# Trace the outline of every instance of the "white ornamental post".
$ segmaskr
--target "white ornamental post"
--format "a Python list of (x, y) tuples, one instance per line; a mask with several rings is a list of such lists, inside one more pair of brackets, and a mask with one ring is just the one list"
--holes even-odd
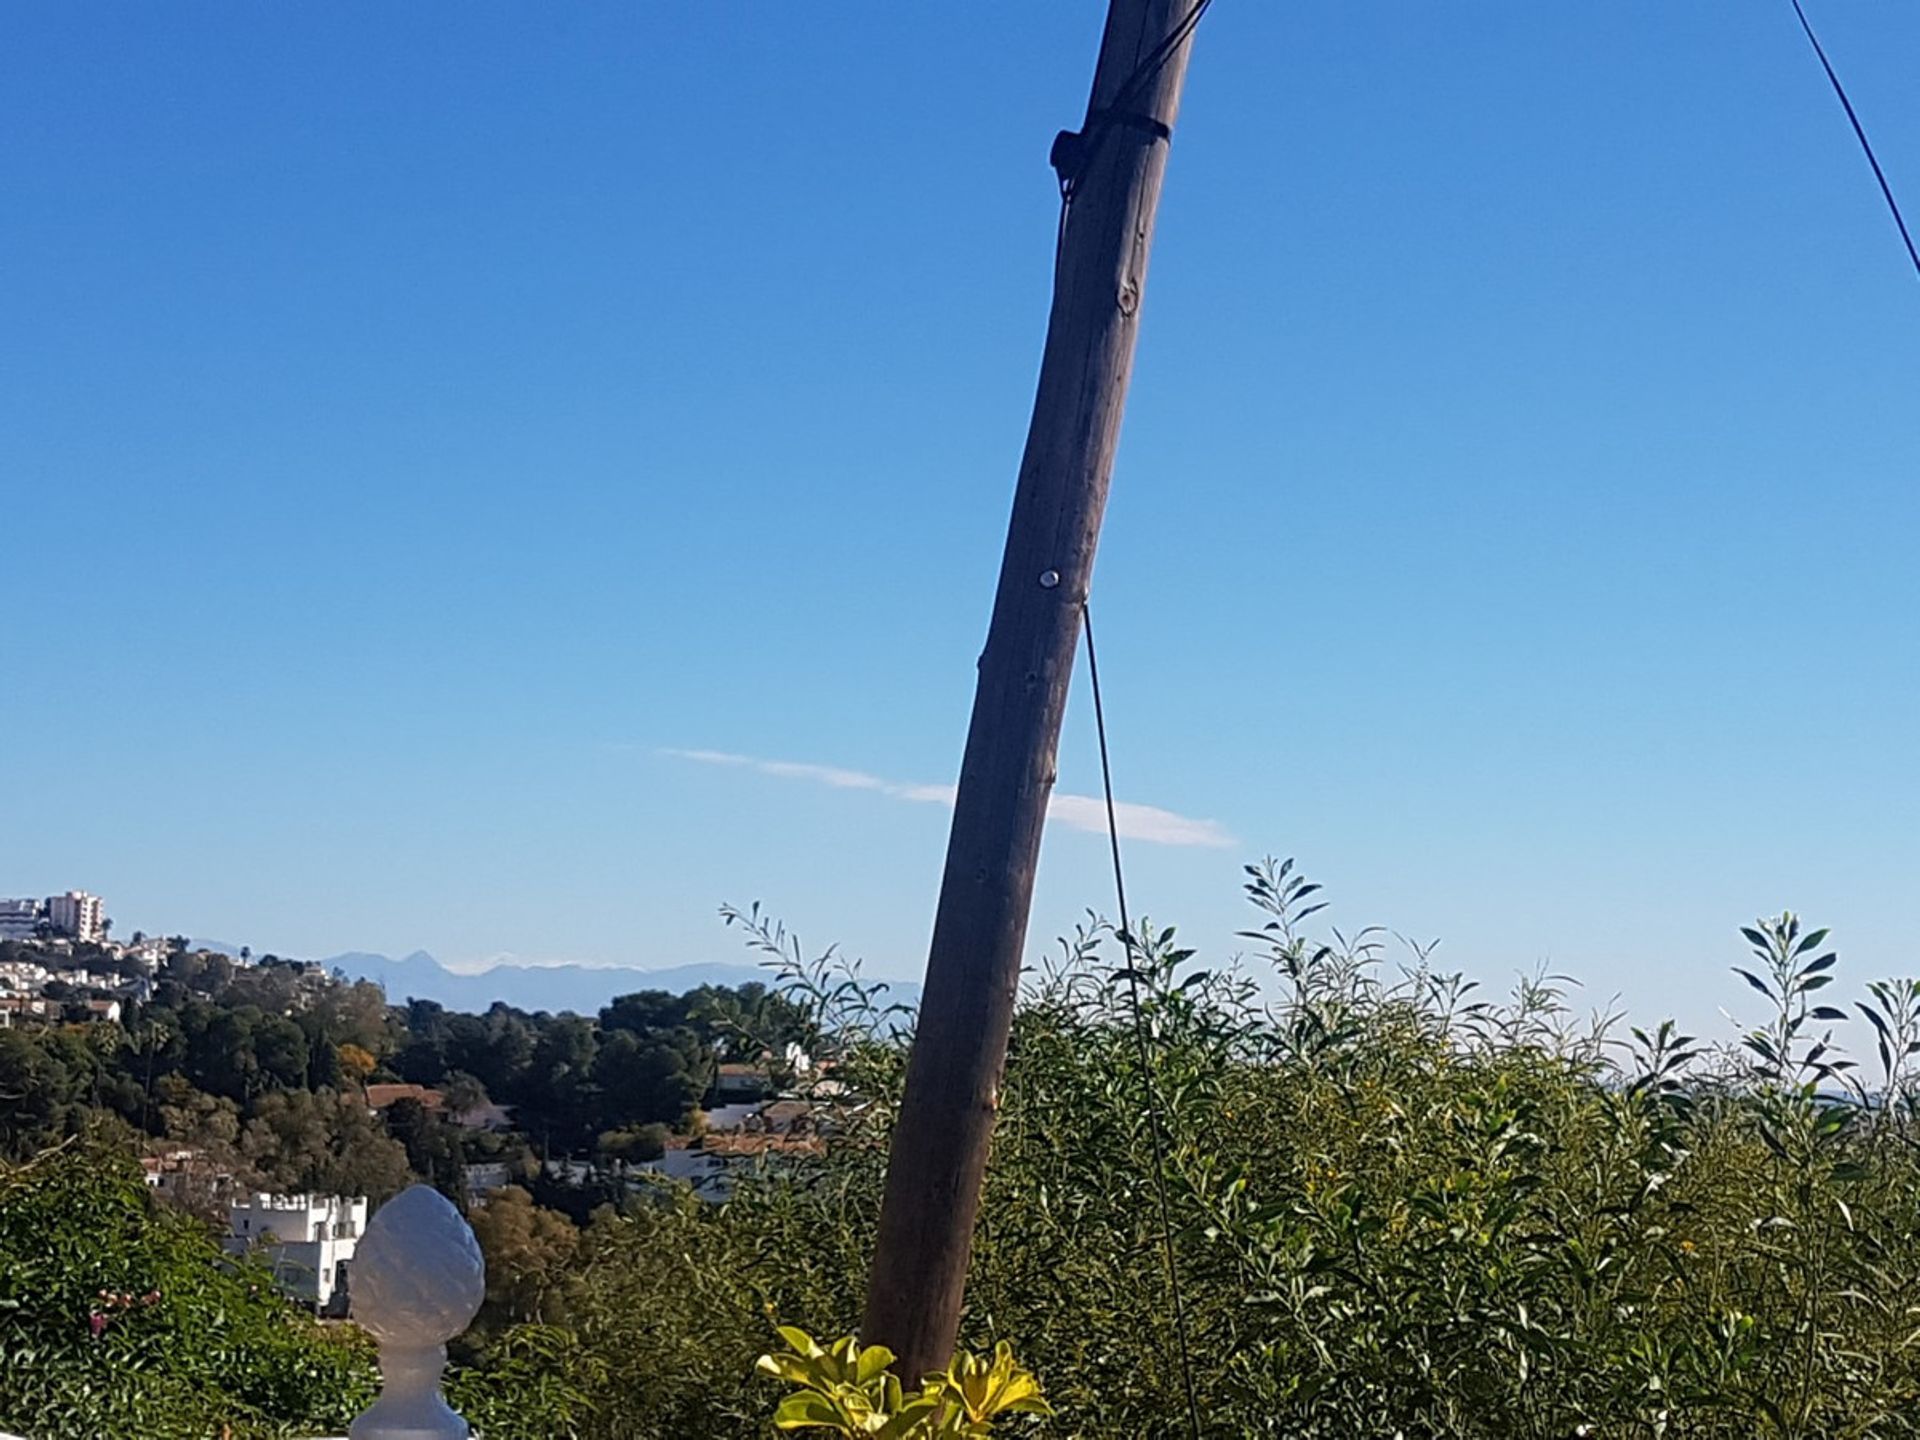
[(446, 1342), (466, 1329), (485, 1297), (484, 1259), (472, 1231), (453, 1205), (431, 1187), (416, 1184), (395, 1197), (375, 1214), (351, 1261), (350, 1291), (352, 1315), (378, 1340), (383, 1383), (381, 1397), (350, 1426), (350, 1440), (468, 1440), (470, 1428), (443, 1400), (439, 1386), (446, 1361)]

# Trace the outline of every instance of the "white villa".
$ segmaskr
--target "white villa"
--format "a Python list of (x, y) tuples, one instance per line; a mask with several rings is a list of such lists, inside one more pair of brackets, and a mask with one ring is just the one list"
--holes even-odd
[(347, 1295), (347, 1270), (369, 1220), (367, 1197), (256, 1194), (230, 1206), (229, 1234), (222, 1243), (234, 1255), (258, 1251), (271, 1265), (277, 1282), (286, 1293), (312, 1306), (317, 1313), (345, 1314)]

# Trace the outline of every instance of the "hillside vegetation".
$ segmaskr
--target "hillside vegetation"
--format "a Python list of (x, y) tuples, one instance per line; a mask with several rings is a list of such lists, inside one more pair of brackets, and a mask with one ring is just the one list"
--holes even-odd
[[(1496, 1003), (1416, 952), (1390, 957), (1376, 934), (1319, 941), (1316, 894), (1285, 866), (1261, 866), (1247, 887), (1261, 920), (1248, 970), (1205, 970), (1171, 932), (1143, 929), (1132, 955), (1101, 929), (1077, 937), (1030, 979), (1018, 1016), (963, 1338), (981, 1352), (1006, 1339), (1043, 1384), (1055, 1417), (1008, 1420), (1000, 1431), (1062, 1437), (1180, 1436), (1188, 1424), (1153, 1157), (1159, 1133), (1197, 1404), (1206, 1435), (1567, 1440), (1572, 1437), (1895, 1437), (1920, 1433), (1920, 1163), (1913, 1065), (1920, 1048), (1920, 985), (1879, 980), (1849, 999), (1826, 934), (1785, 915), (1747, 929), (1737, 985), (1759, 1019), (1742, 1045), (1712, 1050), (1663, 1025), (1630, 1031), (1576, 1018), (1555, 983), (1533, 979)], [(828, 1337), (855, 1328), (904, 1053), (881, 999), (752, 914), (748, 934), (779, 963), (849, 1098), (825, 1150), (746, 1175), (722, 1207), (662, 1187), (575, 1224), (521, 1198), (482, 1225), (497, 1283), (514, 1296), (470, 1346), (460, 1384), (489, 1439), (698, 1440), (765, 1435), (778, 1390), (752, 1371), (779, 1321)], [(1125, 997), (1138, 983), (1145, 1043)]]

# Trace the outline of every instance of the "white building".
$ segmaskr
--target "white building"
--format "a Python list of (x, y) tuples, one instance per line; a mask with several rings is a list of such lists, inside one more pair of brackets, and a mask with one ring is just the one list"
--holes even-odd
[(138, 941), (120, 947), (121, 956), (139, 962), (150, 975), (155, 974), (167, 957), (167, 944), (163, 938), (142, 936)]
[(635, 1163), (632, 1169), (657, 1174), (667, 1179), (684, 1182), (705, 1198), (719, 1198), (725, 1191), (724, 1172), (727, 1163), (721, 1156), (704, 1148), (682, 1146), (667, 1149), (657, 1159)]
[(45, 967), (33, 962), (20, 961), (0, 963), (0, 990), (16, 990), (36, 995), (52, 976)]
[(44, 901), (36, 899), (0, 899), (0, 940), (29, 940), (34, 938), (38, 925), (47, 918)]
[(465, 1185), (470, 1199), (481, 1200), (488, 1195), (513, 1183), (513, 1176), (510, 1166), (503, 1162), (485, 1162), (466, 1165), (464, 1169)]
[(104, 937), (104, 903), (100, 897), (81, 891), (70, 891), (63, 895), (51, 897), (46, 901), (47, 917), (54, 931), (83, 943), (96, 943)]
[(231, 1206), (229, 1232), (223, 1243), (228, 1252), (241, 1255), (255, 1250), (269, 1263), (282, 1290), (320, 1312), (345, 1313), (348, 1267), (368, 1219), (367, 1197), (256, 1194)]

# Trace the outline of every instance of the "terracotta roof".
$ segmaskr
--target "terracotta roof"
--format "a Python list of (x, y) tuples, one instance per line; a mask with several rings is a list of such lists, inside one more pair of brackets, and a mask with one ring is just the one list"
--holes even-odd
[(402, 1099), (412, 1099), (418, 1101), (428, 1110), (440, 1110), (444, 1104), (444, 1097), (439, 1091), (416, 1084), (406, 1083), (384, 1083), (365, 1086), (366, 1102), (371, 1109), (381, 1110)]

